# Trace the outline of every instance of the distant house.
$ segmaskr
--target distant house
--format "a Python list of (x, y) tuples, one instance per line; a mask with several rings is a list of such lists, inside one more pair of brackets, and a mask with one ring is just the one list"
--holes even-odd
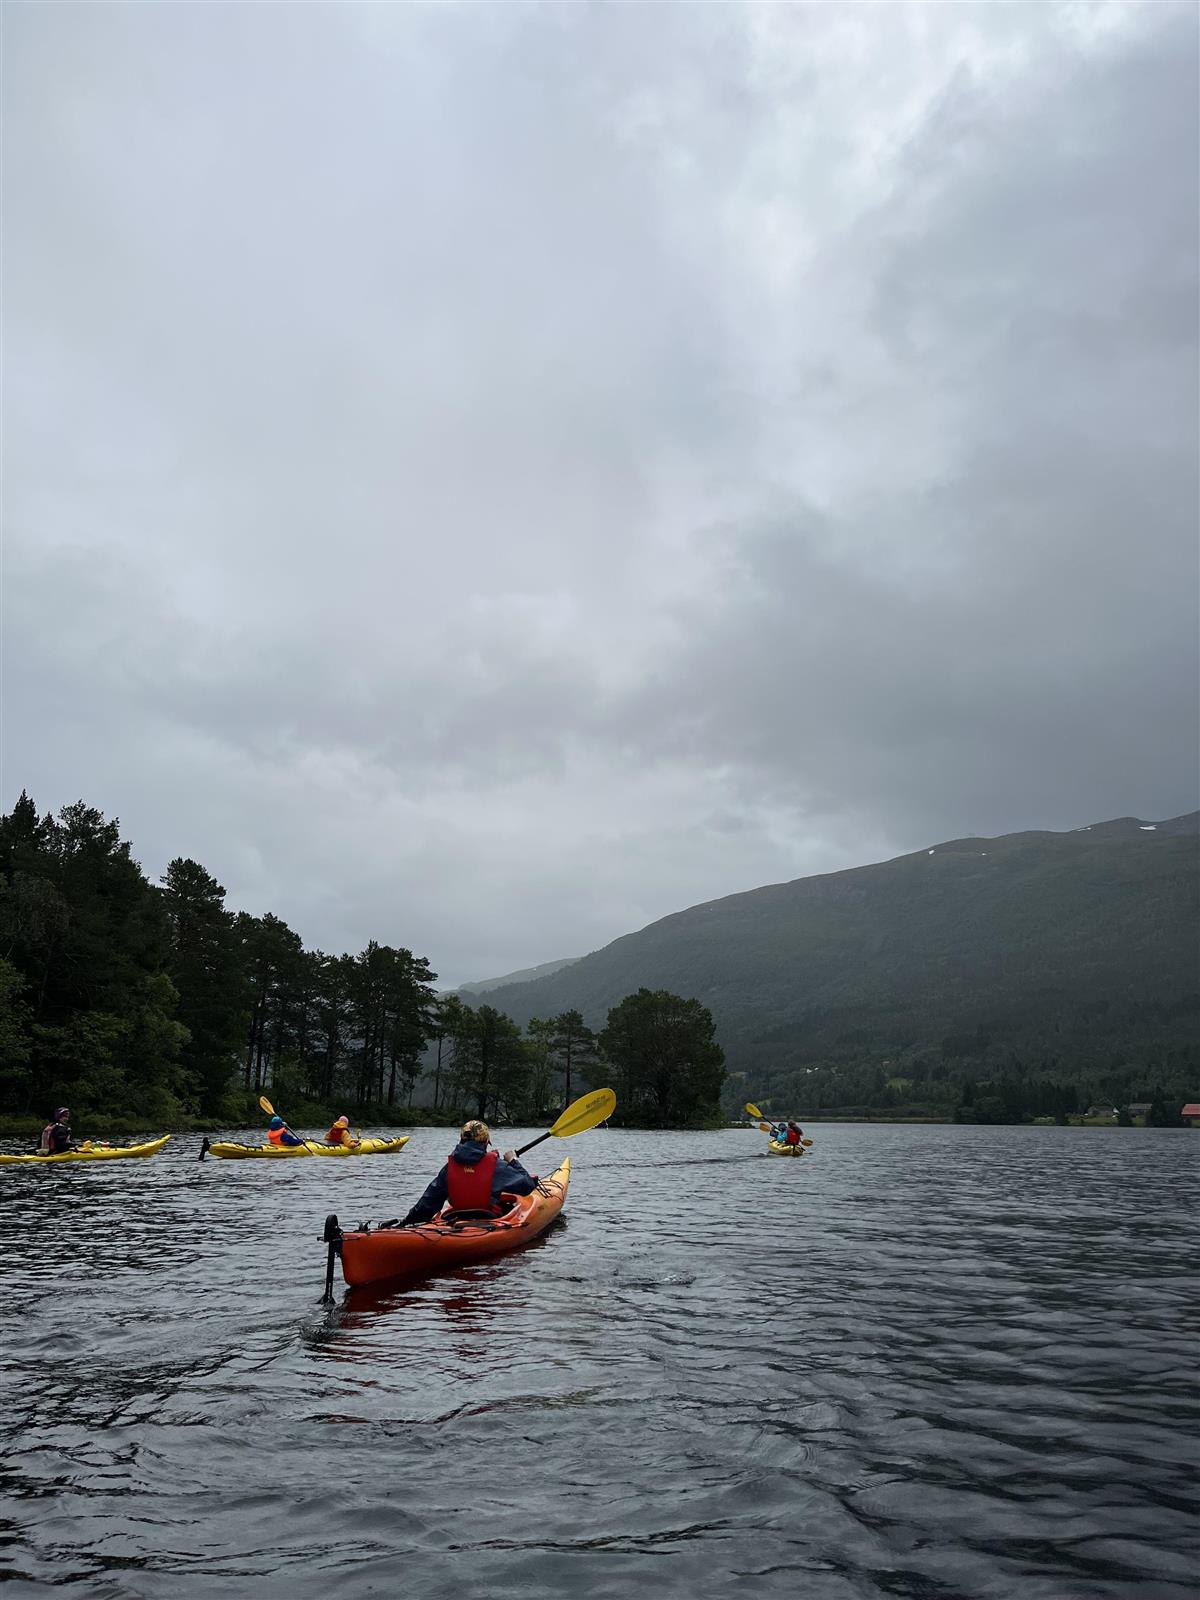
[(1118, 1115), (1118, 1109), (1110, 1104), (1090, 1105), (1085, 1114), (1086, 1119), (1095, 1119), (1110, 1118), (1115, 1119)]
[(1131, 1117), (1145, 1117), (1148, 1113), (1150, 1109), (1150, 1102), (1138, 1102), (1129, 1104), (1126, 1109)]
[(1180, 1114), (1194, 1126), (1200, 1124), (1200, 1103), (1190, 1103), (1184, 1105)]

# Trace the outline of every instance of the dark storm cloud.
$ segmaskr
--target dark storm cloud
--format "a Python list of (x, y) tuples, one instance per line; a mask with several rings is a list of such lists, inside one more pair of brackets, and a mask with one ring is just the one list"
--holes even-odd
[(582, 950), (691, 901), (964, 833), (1175, 811), (1196, 803), (1196, 21), (1181, 8), (307, 8), (22, 8), (5, 16), (5, 805), (25, 783), (43, 806), (83, 796), (121, 817), (149, 871), (189, 852), (218, 872), (238, 904), (287, 916), (311, 945), (410, 942), (455, 981)]

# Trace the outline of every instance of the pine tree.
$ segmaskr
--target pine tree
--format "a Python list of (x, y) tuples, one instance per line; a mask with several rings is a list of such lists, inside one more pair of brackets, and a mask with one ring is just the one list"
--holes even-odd
[(243, 951), (234, 917), (225, 908), (225, 888), (195, 860), (175, 858), (162, 879), (171, 932), (170, 975), (179, 995), (178, 1018), (190, 1035), (181, 1057), (190, 1089), (204, 1114), (220, 1116), (224, 1095), (234, 1081), (246, 1039), (249, 1017), (249, 995), (242, 962)]

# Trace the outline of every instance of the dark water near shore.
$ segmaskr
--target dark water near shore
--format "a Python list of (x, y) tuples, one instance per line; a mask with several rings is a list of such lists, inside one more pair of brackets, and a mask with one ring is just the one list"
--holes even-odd
[(445, 1130), (419, 1129), (402, 1155), (345, 1162), (195, 1162), (198, 1139), (181, 1137), (151, 1162), (0, 1170), (0, 1573), (13, 1600), (53, 1584), (70, 1596), (471, 1597), (487, 1595), (907, 1597), (1170, 1597), (1196, 1594), (1196, 1237), (1200, 1138), (1183, 1131), (814, 1126), (814, 1153), (800, 1162), (767, 1159), (761, 1134), (651, 1135), (599, 1130), (558, 1147), (575, 1165), (564, 1221), (529, 1252), (389, 1295), (362, 1291), (322, 1308), (322, 1219), (392, 1216), (412, 1200), (453, 1142)]

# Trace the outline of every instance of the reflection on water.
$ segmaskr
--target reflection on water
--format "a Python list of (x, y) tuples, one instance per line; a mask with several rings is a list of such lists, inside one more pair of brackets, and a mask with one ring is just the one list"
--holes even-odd
[(10, 1546), (0, 1556), (13, 1598), (51, 1583), (76, 1596), (334, 1595), (524, 1593), (728, 1595), (734, 1588), (825, 1597), (1181, 1597), (1192, 1592), (1195, 1307), (1190, 1260), (1200, 1140), (1176, 1131), (815, 1126), (811, 1160), (771, 1161), (759, 1134), (639, 1135), (599, 1129), (572, 1142), (573, 1182), (564, 1221), (527, 1252), (412, 1284), (356, 1290), (322, 1306), (324, 1215), (388, 1217), (406, 1210), (446, 1154), (446, 1130), (418, 1130), (404, 1154), (344, 1163), (197, 1163), (185, 1140), (151, 1162), (1, 1170), (0, 1474)]

